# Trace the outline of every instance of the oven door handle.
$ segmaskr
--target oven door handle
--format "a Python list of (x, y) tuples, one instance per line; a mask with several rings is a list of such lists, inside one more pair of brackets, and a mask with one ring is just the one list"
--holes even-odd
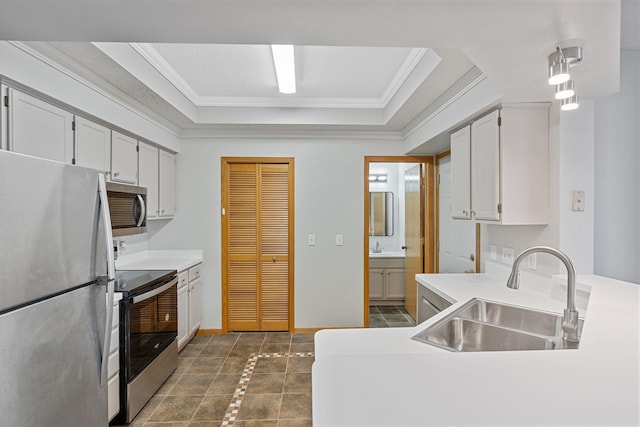
[(133, 297), (132, 300), (133, 304), (143, 301), (159, 294), (165, 291), (173, 286), (177, 285), (178, 281), (177, 277), (169, 282), (157, 288), (155, 288), (143, 294)]

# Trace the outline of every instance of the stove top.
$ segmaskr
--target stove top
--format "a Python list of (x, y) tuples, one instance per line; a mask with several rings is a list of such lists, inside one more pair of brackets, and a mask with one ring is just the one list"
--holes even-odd
[(176, 270), (116, 270), (115, 291), (127, 294), (135, 294), (144, 289), (157, 283), (163, 282), (178, 274)]

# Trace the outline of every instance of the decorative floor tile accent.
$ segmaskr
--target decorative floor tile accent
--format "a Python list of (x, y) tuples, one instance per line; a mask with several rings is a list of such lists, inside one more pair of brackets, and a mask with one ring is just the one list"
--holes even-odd
[(246, 394), (247, 387), (250, 381), (257, 362), (259, 358), (310, 357), (314, 357), (314, 352), (287, 352), (285, 353), (252, 353), (247, 361), (245, 367), (223, 420), (222, 426), (232, 426), (238, 416), (239, 409)]

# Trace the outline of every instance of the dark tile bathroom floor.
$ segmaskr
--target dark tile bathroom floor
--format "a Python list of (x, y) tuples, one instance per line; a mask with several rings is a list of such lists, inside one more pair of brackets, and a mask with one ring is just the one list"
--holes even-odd
[(253, 332), (206, 336), (196, 336), (179, 354), (178, 368), (146, 405), (129, 426), (136, 427), (208, 427), (212, 426), (263, 427), (294, 427), (311, 426), (311, 368), (314, 358), (313, 334), (291, 334), (287, 332), (261, 333)]
[(404, 327), (415, 326), (415, 322), (413, 319), (403, 306), (379, 306), (369, 306), (369, 325), (371, 328), (390, 327)]

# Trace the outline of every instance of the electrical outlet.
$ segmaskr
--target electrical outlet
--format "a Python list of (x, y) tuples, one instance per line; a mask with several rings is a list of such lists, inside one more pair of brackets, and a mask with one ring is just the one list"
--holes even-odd
[(497, 245), (490, 245), (490, 260), (497, 261), (497, 252), (498, 250)]
[(316, 238), (315, 234), (308, 234), (308, 246), (315, 246), (316, 244)]
[(506, 247), (502, 247), (502, 263), (511, 265), (512, 263), (513, 265), (514, 257), (514, 249), (512, 248)]
[(343, 246), (343, 235), (341, 234), (336, 234), (336, 246)]
[(528, 255), (527, 259), (528, 261), (528, 268), (531, 270), (536, 270), (537, 266), (537, 254), (535, 253), (531, 253), (533, 254)]

